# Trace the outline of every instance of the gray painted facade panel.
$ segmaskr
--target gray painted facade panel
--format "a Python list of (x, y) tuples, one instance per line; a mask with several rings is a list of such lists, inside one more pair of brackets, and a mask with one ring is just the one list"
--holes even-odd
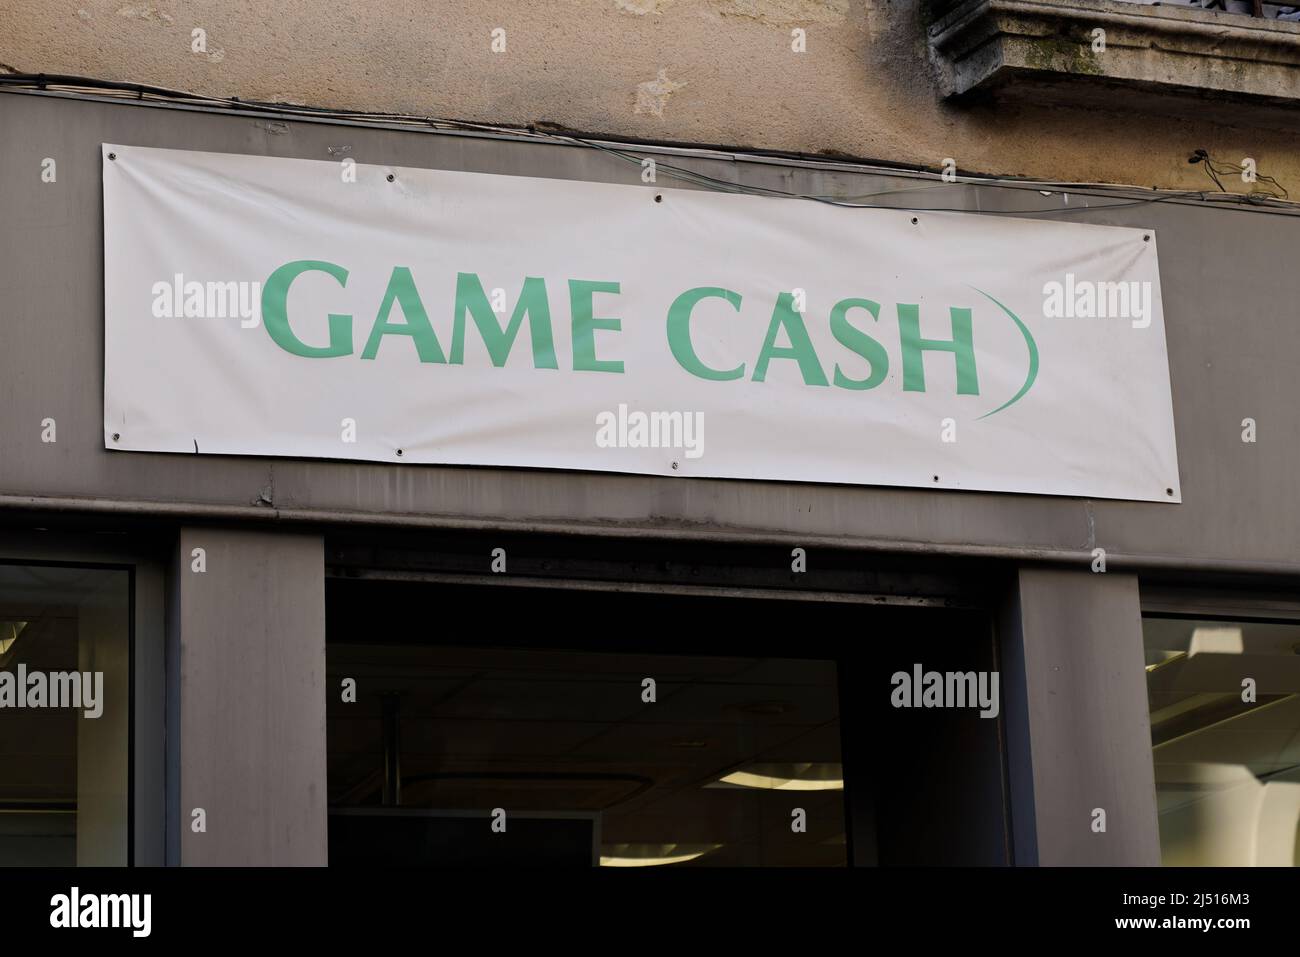
[(1138, 582), (1134, 576), (1029, 568), (1019, 571), (1014, 610), (1005, 617), (1002, 633), (1013, 830), (1016, 864), (1147, 866), (1161, 863), (1143, 651)]
[[(190, 527), (181, 530), (175, 601), (180, 612), (179, 713), (180, 863), (187, 866), (322, 865), (326, 864), (325, 621), (323, 543), (318, 537)], [(193, 830), (194, 809), (204, 810), (206, 831)], [(194, 549), (203, 549), (205, 571), (194, 571)]]
[[(25, 506), (135, 502), (184, 514), (195, 506), (213, 509), (211, 517), (327, 518), (338, 513), (386, 520), (640, 530), (664, 534), (728, 532), (768, 539), (977, 551), (982, 548), (1088, 564), (1096, 544), (1111, 552), (1111, 562), (1211, 563), (1300, 573), (1300, 517), (1292, 478), (1300, 469), (1300, 379), (1291, 372), (1297, 278), (1291, 260), (1300, 240), (1300, 221), (1290, 214), (1166, 201), (1075, 212), (1079, 206), (1120, 202), (1117, 198), (1069, 192), (1069, 209), (1050, 218), (1157, 229), (1183, 496), (1183, 505), (1091, 501), (1037, 496), (509, 470), (111, 452), (102, 444), (102, 240), (99, 143), (103, 142), (326, 159), (329, 146), (349, 145), (358, 161), (631, 183), (640, 169), (599, 151), (576, 147), (158, 109), (13, 93), (0, 95), (0, 128), (23, 132), (0, 140), (0, 204), (6, 223), (0, 269), (5, 347), (0, 353), (0, 505)], [(696, 158), (675, 158), (673, 162), (746, 183), (809, 192), (859, 194), (917, 184), (899, 176)], [(928, 193), (937, 205), (1006, 212), (1066, 203), (1067, 197), (989, 185), (964, 184)], [(1259, 442), (1242, 443), (1240, 422), (1248, 416), (1258, 422)], [(58, 160), (58, 183), (39, 180), (44, 156)], [(58, 420), (58, 443), (41, 443), (41, 420)], [(1079, 382), (1080, 402), (1105, 383)]]

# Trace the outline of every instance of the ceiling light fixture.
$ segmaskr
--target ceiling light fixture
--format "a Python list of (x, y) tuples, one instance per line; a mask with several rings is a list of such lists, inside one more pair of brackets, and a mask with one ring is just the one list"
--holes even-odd
[(28, 625), (28, 621), (0, 621), (0, 656), (6, 655), (17, 639)]
[(1242, 654), (1244, 646), (1242, 629), (1238, 627), (1215, 627), (1199, 626), (1194, 629), (1189, 644), (1188, 657), (1205, 653), (1216, 654)]
[(636, 867), (669, 865), (697, 859), (723, 846), (719, 844), (671, 844), (625, 844), (607, 845), (603, 847), (600, 859), (600, 867)]
[(844, 790), (842, 765), (838, 763), (824, 763), (804, 762), (784, 764), (752, 764), (728, 773), (704, 787), (711, 788), (740, 788), (799, 791)]

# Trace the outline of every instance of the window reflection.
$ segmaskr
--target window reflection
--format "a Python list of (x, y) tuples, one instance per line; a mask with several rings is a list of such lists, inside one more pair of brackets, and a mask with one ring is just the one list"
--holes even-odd
[(130, 671), (129, 644), (129, 571), (0, 563), (0, 866), (120, 866), (128, 864), (128, 758)]
[(1296, 866), (1300, 844), (1300, 624), (1175, 618), (1145, 618), (1144, 640), (1163, 864), (1170, 866)]

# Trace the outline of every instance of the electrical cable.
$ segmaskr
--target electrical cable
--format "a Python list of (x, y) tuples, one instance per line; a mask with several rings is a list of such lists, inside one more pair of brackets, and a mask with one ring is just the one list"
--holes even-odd
[[(1253, 190), (1249, 195), (1263, 198), (1286, 199), (1290, 197), (1288, 191), (1273, 177), (1256, 173), (1253, 169), (1248, 170), (1244, 164), (1216, 163), (1205, 149), (1196, 149), (1187, 162), (1194, 164), (1200, 163), (1209, 177), (1222, 192), (1228, 192), (1219, 179), (1219, 175), (1242, 175), (1243, 181), (1266, 183), (1281, 191), (1281, 196), (1274, 192), (1266, 190)], [(1253, 178), (1249, 180), (1245, 178), (1248, 172)]]
[[(1260, 190), (1247, 194), (1228, 192), (1218, 176), (1243, 172), (1243, 167), (1212, 163), (1205, 150), (1196, 150), (1189, 162), (1201, 162), (1220, 192), (1163, 190), (1131, 184), (1053, 181), (962, 174), (952, 181), (942, 180), (942, 174), (926, 169), (874, 165), (868, 162), (844, 163), (843, 170), (898, 176), (939, 177), (942, 181), (932, 185), (846, 196), (810, 194), (732, 182), (669, 163), (655, 161), (655, 171), (666, 171), (670, 177), (710, 190), (738, 194), (801, 199), (844, 208), (932, 212), (977, 213), (981, 215), (1024, 217), (1042, 214), (1059, 215), (1134, 207), (1170, 201), (1196, 201), (1210, 204), (1245, 205), (1288, 213), (1300, 207), (1273, 177), (1257, 175), (1257, 181), (1274, 185), (1283, 195)], [(70, 75), (24, 74), (0, 74), (0, 86), (12, 86), (52, 92), (86, 93), (99, 96), (129, 96), (138, 101), (181, 103), (242, 111), (345, 121), (409, 125), (427, 129), (479, 132), (550, 141), (597, 150), (641, 167), (644, 158), (631, 153), (636, 144), (614, 147), (605, 140), (535, 127), (514, 127), (412, 114), (337, 109), (205, 95), (159, 86)], [(967, 207), (918, 207), (855, 201), (957, 185), (982, 185), (1012, 189), (1063, 192), (1085, 189), (1139, 191), (1157, 194), (1114, 202), (1017, 210), (972, 210)], [(748, 157), (769, 160), (790, 156), (782, 153), (697, 148), (698, 152), (717, 159), (719, 153), (735, 161)]]

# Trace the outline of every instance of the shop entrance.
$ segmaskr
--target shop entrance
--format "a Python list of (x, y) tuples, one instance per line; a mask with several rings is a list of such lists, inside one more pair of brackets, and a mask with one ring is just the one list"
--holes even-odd
[(889, 864), (1006, 864), (1009, 858), (1001, 716), (981, 717), (979, 707), (899, 707), (890, 677), (900, 672), (992, 673), (998, 669), (990, 615), (979, 609), (752, 596), (737, 593), (710, 595), (531, 582), (523, 587), (505, 582), (401, 574), (386, 579), (336, 576), (327, 585), (328, 759), (331, 865), (527, 866), (831, 866)]

